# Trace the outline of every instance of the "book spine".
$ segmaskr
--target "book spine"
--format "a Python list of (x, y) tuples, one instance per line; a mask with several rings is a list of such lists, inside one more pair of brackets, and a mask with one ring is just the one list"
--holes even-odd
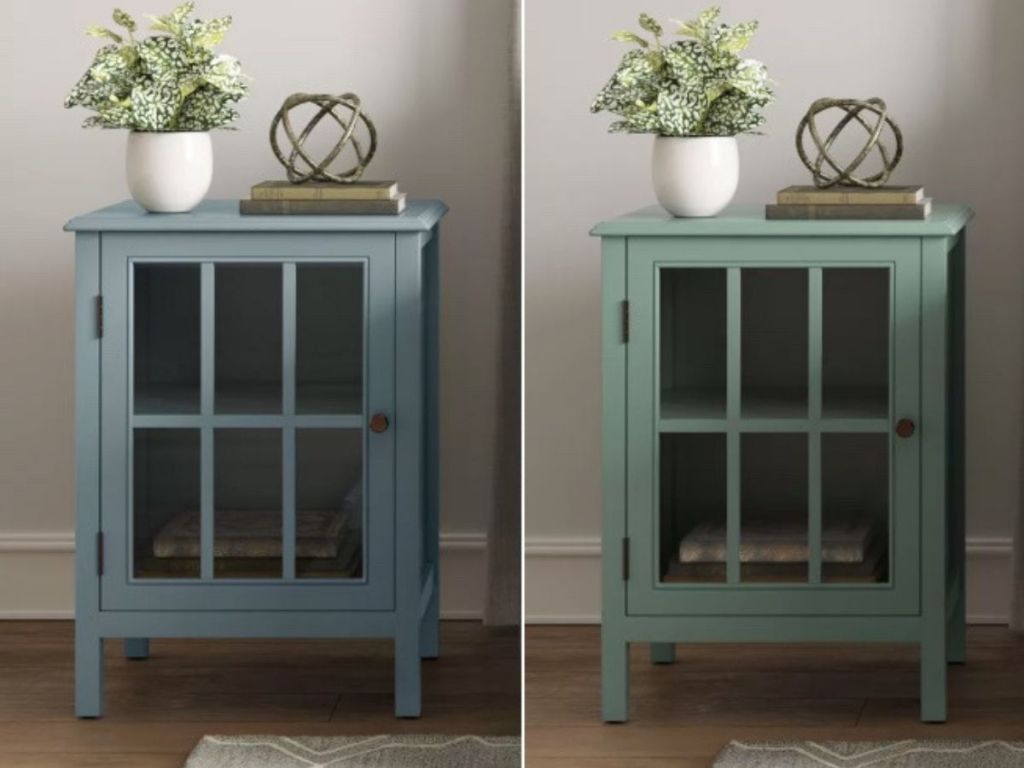
[(393, 200), (374, 201), (308, 200), (240, 200), (240, 213), (244, 215), (394, 215), (402, 212), (405, 207), (405, 197), (400, 197)]
[(777, 204), (782, 205), (912, 205), (921, 203), (921, 191), (879, 191), (853, 190), (789, 191), (784, 190), (777, 193)]
[(913, 205), (776, 205), (768, 204), (766, 208), (766, 218), (770, 220), (921, 220), (927, 219), (929, 206), (923, 204)]
[(251, 188), (251, 199), (255, 200), (340, 201), (385, 201), (393, 199), (395, 195), (395, 189), (391, 187), (346, 187), (340, 186), (336, 188), (314, 187), (304, 187), (300, 185), (292, 187), (267, 187), (255, 186)]

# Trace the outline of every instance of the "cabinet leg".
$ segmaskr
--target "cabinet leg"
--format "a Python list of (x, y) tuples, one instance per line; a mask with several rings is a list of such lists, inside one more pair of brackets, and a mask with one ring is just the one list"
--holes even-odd
[(418, 718), (421, 713), (421, 678), (420, 639), (418, 631), (400, 631), (395, 637), (395, 716), (401, 718)]
[(602, 715), (605, 722), (624, 722), (628, 721), (629, 699), (629, 644), (605, 629), (602, 633), (601, 666)]
[(946, 633), (946, 648), (947, 662), (954, 664), (964, 664), (966, 660), (966, 613), (965, 596), (962, 588), (954, 597), (956, 604), (947, 622)]
[(945, 635), (941, 634), (937, 639), (922, 641), (920, 648), (920, 693), (921, 721), (926, 722), (945, 722), (947, 718), (947, 665)]
[(650, 643), (650, 658), (652, 663), (660, 665), (673, 664), (676, 660), (676, 651), (674, 643)]
[(420, 631), (420, 657), (424, 659), (437, 659), (439, 655), (439, 598), (437, 585), (435, 584), (431, 599), (421, 620)]
[(149, 655), (149, 638), (125, 638), (123, 642), (125, 658), (132, 660), (141, 660), (148, 659)]
[(102, 716), (103, 698), (103, 639), (95, 634), (76, 625), (75, 640), (75, 713), (78, 718), (96, 718)]

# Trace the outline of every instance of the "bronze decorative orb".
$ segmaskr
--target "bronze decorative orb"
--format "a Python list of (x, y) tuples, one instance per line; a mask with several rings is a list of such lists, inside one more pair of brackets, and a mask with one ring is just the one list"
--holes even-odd
[[(797, 128), (796, 145), (800, 159), (812, 174), (815, 186), (819, 188), (827, 188), (835, 185), (867, 188), (884, 186), (903, 156), (903, 134), (894, 120), (888, 115), (886, 103), (880, 97), (863, 100), (822, 98), (813, 103)], [(867, 131), (868, 137), (861, 151), (848, 163), (840, 163), (831, 153), (835, 140), (854, 121)], [(845, 113), (823, 141), (816, 122), (819, 115), (831, 109), (838, 109)], [(867, 159), (876, 149), (881, 158), (882, 169), (873, 174), (861, 177), (855, 174)], [(805, 133), (809, 133), (817, 155), (812, 161), (805, 150)], [(886, 130), (891, 134), (896, 149), (892, 150), (881, 139)]]
[[(359, 97), (351, 92), (340, 95), (295, 93), (287, 97), (270, 125), (270, 143), (274, 154), (285, 168), (288, 180), (296, 184), (311, 181), (350, 183), (358, 181), (377, 150), (377, 133), (374, 124), (362, 109)], [(333, 148), (321, 160), (313, 160), (304, 144), (318, 124), (327, 116), (337, 123), (340, 134)], [(296, 134), (290, 120), (290, 111), (304, 104), (313, 104), (319, 108), (299, 134)], [(333, 172), (330, 167), (349, 145), (355, 152), (355, 164), (346, 169)], [(286, 157), (278, 143), (278, 126), (282, 128), (291, 148)], [(362, 140), (356, 134), (360, 131), (366, 134)]]

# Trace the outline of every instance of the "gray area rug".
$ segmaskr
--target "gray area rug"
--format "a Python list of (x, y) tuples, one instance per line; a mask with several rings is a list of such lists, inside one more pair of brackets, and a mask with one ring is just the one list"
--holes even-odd
[(520, 764), (520, 739), (513, 737), (439, 736), (426, 735), (341, 737), (291, 737), (250, 735), (240, 736), (214, 736), (204, 736), (188, 758), (185, 768), (356, 768), (518, 768)]
[(975, 768), (1024, 768), (1024, 742), (965, 740), (905, 740), (882, 742), (732, 742), (720, 752), (714, 763), (714, 768)]

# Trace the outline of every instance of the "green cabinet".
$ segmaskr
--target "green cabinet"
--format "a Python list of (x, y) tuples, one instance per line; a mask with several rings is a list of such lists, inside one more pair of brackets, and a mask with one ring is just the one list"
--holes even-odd
[(604, 461), (603, 712), (609, 722), (628, 719), (628, 644), (650, 641), (654, 661), (671, 662), (676, 641), (904, 641), (922, 646), (922, 719), (945, 720), (945, 663), (963, 660), (963, 290), (966, 208), (942, 205), (927, 222), (766, 222), (757, 212), (737, 210), (716, 219), (676, 220), (653, 208), (602, 223), (594, 231), (603, 238)]

